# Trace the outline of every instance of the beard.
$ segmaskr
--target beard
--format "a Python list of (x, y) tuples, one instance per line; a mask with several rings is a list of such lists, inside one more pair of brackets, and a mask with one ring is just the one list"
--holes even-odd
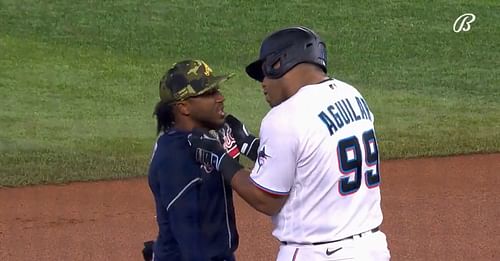
[(220, 129), (223, 125), (224, 124), (224, 120), (222, 120), (218, 121), (216, 118), (210, 119), (207, 117), (199, 117), (201, 118), (193, 119), (198, 122), (201, 127), (211, 130), (216, 130)]

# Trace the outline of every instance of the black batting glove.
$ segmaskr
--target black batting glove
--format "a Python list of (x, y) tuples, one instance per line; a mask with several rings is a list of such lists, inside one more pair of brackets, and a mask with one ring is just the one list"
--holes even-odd
[(225, 179), (230, 183), (236, 172), (243, 168), (236, 159), (232, 158), (221, 145), (217, 137), (211, 136), (208, 132), (198, 129), (194, 129), (192, 133), (188, 135), (188, 140), (189, 144), (197, 162), (215, 169), (221, 173)]
[(239, 120), (235, 117), (230, 114), (225, 117), (225, 123), (230, 127), (232, 131), (232, 135), (235, 139), (241, 154), (243, 154), (253, 161), (255, 161), (257, 157), (257, 151), (259, 146), (260, 140), (252, 134), (248, 132), (244, 124)]
[(152, 240), (150, 241), (148, 241), (144, 242), (144, 247), (142, 251), (143, 257), (145, 261), (151, 261), (153, 256), (153, 251), (154, 241)]

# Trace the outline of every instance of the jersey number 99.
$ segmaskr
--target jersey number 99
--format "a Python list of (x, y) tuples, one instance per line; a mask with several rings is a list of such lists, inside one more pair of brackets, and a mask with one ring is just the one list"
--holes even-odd
[[(378, 186), (380, 182), (379, 167), (379, 156), (377, 143), (373, 128), (371, 130), (364, 132), (362, 138), (362, 144), (360, 144), (357, 137), (353, 136), (339, 141), (337, 148), (338, 160), (340, 172), (344, 175), (339, 179), (339, 191), (341, 195), (348, 195), (357, 192), (362, 185), (363, 173), (363, 163), (365, 163), (368, 170), (364, 174), (364, 180), (367, 187), (372, 188)], [(363, 160), (362, 148), (365, 151)], [(354, 174), (354, 178), (352, 178), (352, 174)]]

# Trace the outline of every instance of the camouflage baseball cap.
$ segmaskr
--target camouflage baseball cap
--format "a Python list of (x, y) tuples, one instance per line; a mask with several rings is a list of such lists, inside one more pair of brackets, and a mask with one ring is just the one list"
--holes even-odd
[(202, 60), (187, 60), (175, 63), (162, 79), (160, 83), (160, 88), (159, 92), (161, 101), (166, 103), (170, 103), (187, 99), (187, 98), (203, 94), (205, 92), (214, 88), (218, 88), (219, 84), (232, 77), (234, 74), (219, 76), (214, 76), (211, 68)]

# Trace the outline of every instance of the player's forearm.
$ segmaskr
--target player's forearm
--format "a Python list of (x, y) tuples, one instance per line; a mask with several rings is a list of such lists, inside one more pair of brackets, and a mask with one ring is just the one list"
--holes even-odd
[(258, 211), (271, 216), (275, 215), (280, 211), (286, 200), (286, 197), (282, 196), (274, 196), (259, 189), (250, 181), (250, 171), (246, 169), (237, 161), (229, 156), (225, 153), (218, 164), (218, 169), (226, 181), (230, 183), (233, 189), (249, 204)]
[(232, 188), (250, 205), (258, 211), (267, 215), (272, 216), (277, 214), (281, 209), (287, 197), (279, 196), (275, 197), (258, 189), (250, 180), (250, 171), (246, 169), (241, 169), (234, 175), (231, 181)]

